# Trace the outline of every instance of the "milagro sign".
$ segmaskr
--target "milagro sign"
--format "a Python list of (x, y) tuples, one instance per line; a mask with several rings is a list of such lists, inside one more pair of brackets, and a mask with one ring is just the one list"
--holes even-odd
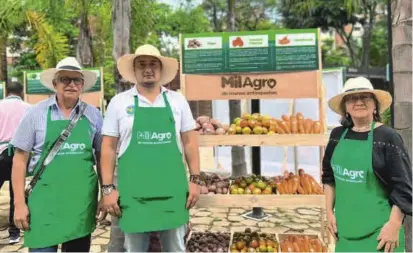
[(317, 86), (317, 82), (320, 72), (318, 71), (306, 71), (304, 72), (284, 73), (262, 74), (245, 74), (223, 75), (185, 75), (185, 95), (188, 100), (217, 100), (244, 99), (248, 97), (252, 99), (279, 98), (313, 98), (319, 96)]

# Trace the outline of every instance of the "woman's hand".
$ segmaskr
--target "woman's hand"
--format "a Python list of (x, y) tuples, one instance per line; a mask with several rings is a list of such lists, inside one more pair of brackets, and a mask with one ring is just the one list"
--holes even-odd
[(336, 233), (337, 233), (336, 218), (333, 212), (334, 211), (329, 211), (328, 210), (327, 215), (328, 228), (334, 237), (335, 240), (337, 240)]
[(395, 248), (399, 247), (399, 231), (401, 226), (402, 225), (398, 223), (393, 221), (388, 221), (383, 227), (377, 239), (379, 242), (377, 249), (378, 250), (380, 250), (385, 246), (384, 252), (393, 252)]
[(114, 190), (108, 195), (103, 196), (103, 205), (102, 209), (104, 210), (111, 215), (116, 217), (120, 217), (121, 215), (121, 210), (118, 204), (119, 194), (117, 190)]

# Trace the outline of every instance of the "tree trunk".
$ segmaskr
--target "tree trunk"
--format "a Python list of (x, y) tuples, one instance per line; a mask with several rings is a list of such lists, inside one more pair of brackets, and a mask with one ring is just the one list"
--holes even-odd
[[(115, 64), (114, 69), (114, 76), (116, 88), (116, 93), (121, 92), (129, 88), (130, 84), (124, 81), (121, 77), (117, 69), (116, 62), (121, 56), (130, 52), (130, 44), (131, 10), (131, 0), (112, 0), (112, 16), (113, 38), (113, 55)], [(124, 245), (124, 236), (123, 232), (119, 228), (118, 224), (118, 220), (116, 217), (112, 217), (112, 221), (110, 239), (108, 247), (108, 252), (125, 252)], [(117, 172), (114, 178), (117, 186)], [(115, 171), (118, 169), (116, 167)]]
[(85, 3), (85, 0), (82, 1), (83, 9), (83, 10), (80, 17), (80, 23), (79, 36), (76, 53), (76, 57), (80, 64), (84, 67), (93, 67), (94, 65), (93, 53), (92, 46), (92, 39), (88, 18), (88, 8)]
[(376, 14), (376, 9), (377, 5), (373, 3), (372, 2), (371, 6), (366, 6), (367, 11), (366, 12), (367, 17), (367, 21), (365, 25), (363, 27), (364, 31), (362, 39), (362, 56), (361, 67), (362, 71), (367, 71), (370, 65), (370, 48), (372, 33), (375, 24)]
[[(116, 63), (121, 56), (130, 52), (130, 48), (129, 44), (130, 38), (131, 16), (131, 0), (113, 0), (112, 9), (112, 16), (113, 38), (113, 56)], [(121, 92), (130, 88), (131, 84), (127, 82), (120, 76), (115, 63), (114, 70), (115, 84), (117, 93)]]
[(0, 81), (4, 81), (7, 83), (8, 80), (7, 79), (8, 74), (7, 67), (7, 35), (3, 36), (0, 36)]
[[(392, 49), (393, 69), (394, 91), (394, 128), (401, 136), (407, 148), (411, 160), (412, 158), (412, 74), (412, 9), (411, 0), (392, 0)], [(405, 230), (406, 252), (412, 252), (412, 216), (407, 216), (404, 225)]]
[[(246, 175), (247, 171), (245, 157), (245, 151), (244, 147), (237, 147), (233, 146), (231, 149), (232, 163), (232, 176)], [(228, 0), (228, 31), (236, 31), (235, 22), (235, 0)], [(234, 119), (241, 116), (241, 100), (229, 100), (230, 121)]]

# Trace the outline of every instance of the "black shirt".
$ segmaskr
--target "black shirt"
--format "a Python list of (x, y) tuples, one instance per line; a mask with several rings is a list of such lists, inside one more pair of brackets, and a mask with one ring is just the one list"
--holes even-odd
[[(412, 171), (410, 159), (405, 148), (401, 136), (393, 129), (385, 125), (374, 128), (373, 135), (373, 171), (382, 186), (388, 194), (390, 206), (397, 205), (405, 215), (412, 215)], [(335, 148), (345, 128), (341, 126), (333, 129), (330, 135), (330, 138), (326, 148), (323, 160), (323, 166), (322, 183), (334, 185), (335, 181), (334, 174), (330, 162)], [(349, 129), (344, 139), (361, 140), (367, 140), (368, 132), (356, 132)]]

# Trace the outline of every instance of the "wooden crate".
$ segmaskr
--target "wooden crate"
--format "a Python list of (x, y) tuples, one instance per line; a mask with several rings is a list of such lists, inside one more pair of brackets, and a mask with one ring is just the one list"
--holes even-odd
[(279, 244), (279, 252), (283, 252), (281, 250), (281, 242), (285, 240), (287, 237), (292, 235), (300, 237), (307, 236), (311, 239), (318, 239), (320, 242), (322, 246), (326, 246), (328, 250), (328, 246), (324, 241), (320, 233), (280, 233), (278, 234)]
[(328, 142), (329, 136), (326, 134), (277, 134), (273, 135), (198, 135), (199, 146), (203, 147), (212, 146), (325, 146)]

